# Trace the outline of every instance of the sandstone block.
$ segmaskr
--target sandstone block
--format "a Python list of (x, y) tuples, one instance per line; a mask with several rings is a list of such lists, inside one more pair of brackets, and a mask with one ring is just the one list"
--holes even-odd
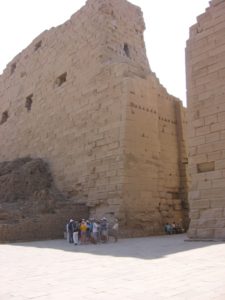
[(218, 228), (216, 229), (215, 230), (215, 231), (214, 235), (216, 239), (225, 239), (225, 229), (223, 228)]
[(225, 206), (225, 204), (224, 193), (222, 198), (221, 196), (222, 199), (217, 199), (213, 200), (212, 198), (210, 205), (212, 208), (221, 208), (219, 209), (223, 210)]
[(212, 187), (212, 182), (210, 180), (204, 179), (206, 180), (200, 181), (198, 183), (198, 189), (200, 190), (204, 189), (208, 189)]
[(201, 239), (212, 239), (212, 236), (214, 239), (214, 235), (215, 231), (214, 229), (210, 229), (206, 228), (207, 229), (197, 229), (196, 232), (196, 238)]
[(194, 190), (190, 191), (188, 195), (189, 197), (189, 199), (190, 201), (195, 200), (199, 200), (200, 198), (200, 191), (192, 191)]
[(190, 205), (191, 209), (206, 209), (210, 207), (210, 203), (209, 200), (195, 200), (191, 202)]
[(194, 219), (199, 219), (200, 213), (200, 211), (198, 210), (190, 210), (189, 215), (191, 219), (196, 220)]
[(207, 143), (214, 142), (220, 140), (220, 134), (219, 132), (215, 132), (210, 134), (205, 135), (205, 142)]

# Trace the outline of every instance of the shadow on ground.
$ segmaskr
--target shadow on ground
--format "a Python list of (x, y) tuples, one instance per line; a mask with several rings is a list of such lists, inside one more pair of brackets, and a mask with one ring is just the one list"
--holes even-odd
[(10, 244), (11, 246), (16, 247), (32, 247), (36, 248), (49, 249), (61, 251), (72, 252), (76, 255), (76, 253), (84, 253), (92, 255), (108, 256), (121, 257), (127, 257), (143, 259), (145, 260), (162, 258), (176, 253), (197, 249), (205, 247), (212, 247), (216, 245), (221, 242), (207, 241), (188, 241), (186, 234), (178, 234), (180, 235), (163, 236), (139, 238), (121, 239), (116, 243), (110, 240), (107, 244), (102, 244), (92, 245), (94, 244), (80, 245), (76, 246), (72, 244), (70, 244), (65, 240), (55, 240), (41, 241), (18, 243)]

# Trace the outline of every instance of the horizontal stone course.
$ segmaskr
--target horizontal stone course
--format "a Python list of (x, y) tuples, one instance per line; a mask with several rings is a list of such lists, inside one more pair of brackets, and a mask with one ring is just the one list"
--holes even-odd
[[(212, 238), (220, 239), (224, 238), (225, 230), (224, 216), (223, 214), (225, 206), (225, 180), (224, 147), (225, 149), (224, 137), (225, 121), (224, 123), (225, 100), (224, 96), (225, 54), (225, 39), (224, 35), (225, 23), (225, 2), (218, 0), (212, 0), (209, 7), (206, 12), (197, 18), (197, 23), (190, 30), (190, 37), (188, 42), (186, 51), (187, 71), (188, 109), (189, 115), (188, 115), (190, 131), (195, 135), (189, 135), (190, 155), (190, 164), (191, 184), (189, 196), (191, 211), (194, 210), (193, 219), (190, 224), (189, 235), (192, 238), (199, 238), (203, 239)], [(212, 162), (214, 165), (214, 169), (199, 173), (198, 165), (201, 163), (206, 164)], [(190, 216), (192, 219), (192, 212)]]
[[(77, 203), (86, 203), (90, 208), (90, 216), (99, 218), (106, 216), (110, 219), (119, 218), (121, 226), (131, 229), (135, 226), (149, 234), (161, 233), (165, 222), (182, 221), (186, 227), (188, 223), (187, 208), (187, 188), (188, 178), (186, 166), (182, 161), (187, 161), (186, 140), (186, 110), (178, 99), (168, 94), (150, 68), (143, 39), (144, 23), (140, 9), (124, 0), (88, 0), (85, 6), (65, 23), (42, 33), (25, 49), (9, 63), (0, 79), (1, 114), (8, 109), (9, 117), (5, 123), (0, 125), (1, 161), (8, 160), (27, 155), (43, 158), (50, 163), (57, 186)], [(33, 100), (28, 110), (26, 101), (29, 97)], [(168, 205), (160, 205), (168, 201)]]
[(0, 224), (0, 243), (5, 242), (27, 241), (34, 240), (40, 240), (49, 239), (50, 236), (53, 240), (54, 239), (64, 238), (65, 227), (68, 222), (71, 218), (78, 219), (84, 218), (87, 219), (89, 214), (87, 207), (78, 205), (75, 205), (74, 208), (58, 210), (55, 214), (50, 214), (40, 215), (33, 218), (27, 217), (27, 219), (21, 220), (19, 222), (10, 224)]

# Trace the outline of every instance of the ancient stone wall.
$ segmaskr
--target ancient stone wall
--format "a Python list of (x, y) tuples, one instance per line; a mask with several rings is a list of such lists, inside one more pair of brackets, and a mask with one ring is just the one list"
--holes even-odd
[(162, 232), (165, 221), (185, 221), (186, 203), (186, 171), (185, 128), (186, 124), (185, 111), (180, 101), (169, 95), (151, 71), (147, 60), (143, 36), (144, 22), (140, 9), (124, 0), (88, 0), (85, 6), (62, 25), (44, 32), (39, 36), (8, 65), (0, 79), (0, 96), (2, 120), (0, 127), (1, 161), (29, 155), (43, 158), (50, 163), (57, 186), (78, 203), (87, 203), (91, 210), (91, 215), (100, 217), (104, 215), (119, 218), (122, 225), (130, 228), (134, 226), (149, 233)]
[(190, 32), (190, 37), (187, 43), (186, 55), (187, 65), (187, 86), (189, 125), (189, 139), (190, 153), (189, 158), (190, 170), (192, 182), (189, 195), (191, 225), (190, 223), (189, 238), (225, 238), (225, 87), (224, 83), (225, 73), (225, 0), (212, 0), (206, 12), (197, 18), (197, 24), (191, 27)]
[(19, 241), (43, 239), (62, 238), (66, 223), (72, 218), (76, 219), (89, 218), (89, 213), (88, 207), (84, 204), (79, 204), (68, 199), (62, 192), (58, 190), (54, 183), (48, 164), (40, 159), (33, 159), (29, 157), (25, 157), (11, 161), (7, 161), (0, 163), (0, 242)]
[(129, 82), (128, 87), (127, 118), (125, 134), (125, 164), (124, 198), (127, 215), (127, 221), (129, 225), (135, 224), (135, 227), (141, 227), (147, 229), (151, 234), (159, 232), (165, 220), (172, 223), (174, 220), (177, 222), (183, 221), (183, 225), (188, 226), (187, 213), (187, 182), (186, 165), (187, 157), (185, 145), (184, 134), (186, 125), (185, 112), (180, 101), (169, 95), (163, 87), (162, 87), (153, 73), (144, 80), (141, 78), (133, 78)]
[(0, 224), (0, 243), (5, 242), (11, 242), (26, 241), (37, 240), (56, 239), (60, 239), (64, 238), (64, 233), (66, 230), (66, 225), (71, 217), (72, 215), (74, 219), (88, 218), (88, 212), (87, 208), (83, 205), (75, 204), (77, 205), (70, 206), (70, 208), (61, 208), (60, 210), (56, 210), (54, 214), (46, 214), (38, 215), (35, 217), (28, 217), (23, 220), (15, 221), (11, 219), (11, 222)]

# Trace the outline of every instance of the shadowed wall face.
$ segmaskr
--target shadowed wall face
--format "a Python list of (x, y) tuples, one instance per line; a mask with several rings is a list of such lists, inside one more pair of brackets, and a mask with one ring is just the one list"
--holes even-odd
[(190, 37), (187, 43), (186, 55), (187, 69), (187, 85), (189, 128), (189, 144), (190, 148), (189, 155), (190, 170), (192, 182), (189, 195), (191, 225), (190, 223), (189, 236), (192, 238), (225, 238), (225, 87), (224, 83), (225, 73), (225, 0), (212, 0), (206, 12), (197, 18), (197, 24), (191, 27), (190, 32)]
[(179, 100), (169, 95), (150, 69), (146, 54), (143, 33), (145, 26), (140, 9), (124, 0), (88, 0), (85, 6), (62, 25), (44, 32), (39, 36), (9, 64), (0, 79), (0, 97), (2, 118), (0, 127), (1, 161), (29, 155), (43, 158), (50, 163), (57, 186), (76, 202), (85, 203), (90, 207), (91, 215), (99, 218), (105, 215), (109, 217), (118, 217), (123, 226), (139, 228), (141, 233), (161, 233), (165, 222), (184, 221), (186, 208), (186, 172), (184, 164), (186, 160), (185, 139), (185, 110)]

